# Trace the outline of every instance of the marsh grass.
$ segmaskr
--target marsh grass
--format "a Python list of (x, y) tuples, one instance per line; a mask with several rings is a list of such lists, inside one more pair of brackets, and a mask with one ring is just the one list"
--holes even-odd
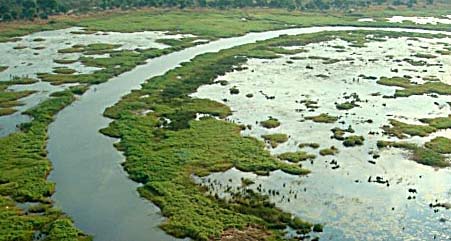
[(48, 123), (52, 121), (55, 114), (74, 100), (73, 94), (69, 91), (59, 93), (59, 97), (52, 97), (25, 113), (33, 117), (32, 121), (21, 125), (21, 131), (13, 133), (0, 139), (0, 164), (2, 168), (0, 175), (0, 228), (0, 240), (32, 240), (34, 232), (38, 230), (47, 235), (46, 240), (90, 240), (90, 238), (75, 228), (73, 222), (59, 210), (52, 208), (42, 208), (39, 215), (28, 214), (16, 207), (15, 202), (39, 202), (43, 204), (51, 203), (50, 197), (55, 191), (54, 184), (46, 180), (51, 168), (50, 162), (47, 158), (46, 145)]
[(271, 117), (267, 120), (263, 121), (260, 122), (260, 125), (264, 127), (269, 129), (279, 127), (281, 123), (280, 123), (278, 119)]
[(335, 123), (338, 119), (338, 117), (334, 116), (332, 116), (326, 113), (322, 113), (322, 114), (315, 116), (308, 116), (304, 118), (307, 120), (311, 120), (318, 123)]

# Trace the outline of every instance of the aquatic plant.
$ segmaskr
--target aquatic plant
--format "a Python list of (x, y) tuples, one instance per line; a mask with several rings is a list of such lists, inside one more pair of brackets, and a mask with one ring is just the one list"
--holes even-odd
[(311, 120), (318, 123), (335, 123), (338, 119), (338, 117), (334, 116), (332, 116), (326, 113), (322, 113), (322, 114), (315, 116), (308, 116), (304, 118), (307, 120)]
[(271, 117), (267, 120), (263, 121), (260, 122), (260, 125), (266, 128), (271, 129), (269, 128), (274, 128), (279, 127), (281, 123), (275, 118)]
[(316, 156), (303, 151), (300, 151), (296, 152), (286, 152), (278, 155), (277, 157), (280, 159), (295, 163), (308, 160), (312, 160), (312, 159), (316, 158)]

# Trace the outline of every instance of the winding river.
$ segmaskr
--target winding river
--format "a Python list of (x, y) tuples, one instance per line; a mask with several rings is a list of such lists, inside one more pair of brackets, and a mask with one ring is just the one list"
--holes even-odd
[(250, 33), (240, 37), (222, 39), (149, 60), (146, 64), (137, 67), (131, 71), (116, 77), (107, 82), (91, 88), (77, 101), (60, 112), (50, 127), (48, 146), (49, 157), (53, 164), (54, 170), (49, 178), (56, 183), (57, 191), (53, 197), (57, 205), (73, 218), (77, 226), (89, 234), (94, 235), (94, 240), (99, 241), (131, 240), (136, 241), (153, 241), (176, 240), (160, 230), (158, 225), (165, 220), (159, 213), (158, 208), (148, 201), (140, 198), (136, 190), (138, 184), (128, 179), (120, 164), (125, 158), (113, 146), (115, 139), (104, 136), (98, 130), (107, 126), (111, 120), (102, 116), (103, 110), (119, 101), (121, 97), (133, 90), (139, 88), (142, 83), (152, 77), (161, 75), (200, 54), (222, 50), (236, 46), (276, 37), (285, 34), (292, 35), (313, 33), (327, 31), (380, 30), (400, 32), (410, 32), (451, 35), (451, 32), (432, 31), (416, 29), (390, 28), (338, 27), (311, 27), (254, 33)]

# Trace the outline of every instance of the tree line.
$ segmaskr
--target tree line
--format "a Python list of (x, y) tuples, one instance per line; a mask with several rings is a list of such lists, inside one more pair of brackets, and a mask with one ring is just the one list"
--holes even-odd
[(8, 21), (22, 19), (26, 19), (31, 20), (37, 18), (46, 19), (50, 15), (72, 12), (83, 12), (104, 9), (124, 8), (123, 9), (142, 7), (170, 7), (185, 8), (198, 7), (202, 8), (206, 7), (223, 9), (230, 8), (258, 7), (281, 8), (292, 10), (317, 10), (340, 9), (346, 9), (358, 7), (367, 7), (373, 5), (405, 5), (409, 7), (413, 7), (420, 2), (423, 4), (433, 4), (435, 0), (78, 0), (0, 0), (0, 21)]

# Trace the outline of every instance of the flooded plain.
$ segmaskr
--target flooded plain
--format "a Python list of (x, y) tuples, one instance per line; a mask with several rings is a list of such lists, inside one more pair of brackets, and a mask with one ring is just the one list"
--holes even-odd
[[(100, 55), (85, 55), (84, 53), (67, 51), (68, 52), (60, 51), (78, 45), (101, 44), (113, 44), (118, 46), (114, 50), (128, 50), (157, 48), (162, 49), (170, 46), (158, 42), (157, 40), (166, 39), (180, 39), (186, 37), (192, 37), (193, 35), (174, 34), (170, 35), (166, 32), (160, 32), (150, 31), (131, 33), (105, 32), (89, 32), (79, 27), (74, 27), (65, 29), (39, 32), (18, 38), (11, 42), (0, 43), (0, 53), (2, 53), (2, 58), (0, 58), (0, 66), (7, 68), (0, 72), (0, 81), (7, 81), (17, 77), (37, 78), (38, 73), (51, 73), (58, 68), (69, 68), (75, 70), (79, 74), (88, 74), (93, 72), (99, 68), (84, 66), (78, 59), (83, 56), (96, 57), (108, 57), (108, 54)], [(22, 115), (21, 112), (30, 108), (48, 97), (52, 93), (64, 89), (71, 85), (64, 85), (54, 86), (45, 82), (38, 82), (30, 85), (21, 85), (11, 86), (9, 89), (13, 91), (28, 90), (36, 91), (31, 95), (20, 100), (22, 105), (15, 108), (19, 111), (9, 116), (0, 116), (0, 137), (4, 136), (17, 130), (16, 125), (29, 121), (28, 116)], [(58, 63), (58, 60), (67, 60), (67, 63)]]
[[(412, 66), (406, 59), (420, 60), (414, 55), (424, 52), (433, 53), (450, 45), (451, 39), (387, 38), (383, 41), (371, 41), (364, 47), (354, 47), (341, 39), (303, 46), (305, 52), (270, 60), (250, 59), (243, 70), (229, 73), (217, 80), (228, 85), (215, 84), (199, 88), (194, 97), (212, 99), (232, 107), (233, 114), (228, 120), (249, 127), (241, 133), (261, 139), (264, 134), (283, 133), (289, 136), (288, 141), (273, 148), (268, 143), (267, 148), (274, 154), (303, 151), (317, 156), (311, 161), (302, 161), (302, 165), (313, 172), (306, 177), (298, 177), (276, 171), (266, 178), (232, 169), (224, 173), (218, 173), (202, 178), (196, 178), (197, 182), (209, 187), (211, 193), (223, 197), (242, 188), (242, 177), (255, 182), (249, 187), (264, 194), (268, 194), (278, 207), (313, 222), (326, 224), (321, 240), (451, 240), (451, 210), (429, 207), (438, 202), (451, 203), (451, 170), (424, 166), (408, 159), (408, 152), (398, 149), (377, 149), (377, 140), (398, 140), (383, 134), (381, 127), (389, 124), (389, 119), (396, 119), (408, 123), (418, 123), (420, 118), (430, 118), (450, 115), (449, 96), (439, 95), (417, 95), (406, 97), (390, 98), (398, 87), (383, 86), (375, 82), (381, 77), (409, 76), (413, 82), (424, 83), (426, 78), (433, 76), (446, 83), (451, 83), (451, 56), (436, 54), (435, 58), (427, 59), (428, 66)], [(364, 142), (362, 146), (345, 147), (342, 142), (333, 138), (331, 130), (336, 127), (347, 129), (350, 125), (354, 131), (353, 135), (364, 136)], [(437, 136), (451, 137), (450, 131), (439, 131), (428, 137), (412, 137), (402, 140), (422, 144)], [(317, 123), (304, 117), (318, 115), (323, 113), (339, 117), (336, 123)], [(357, 106), (348, 110), (338, 110), (335, 104), (344, 102), (358, 97)], [(273, 117), (281, 123), (279, 127), (268, 129), (258, 123)], [(336, 146), (339, 152), (333, 156), (321, 156), (317, 150)], [(308, 147), (300, 148), (300, 143), (316, 143), (321, 146), (317, 149)], [(230, 94), (231, 87), (239, 89), (239, 94)], [(385, 182), (374, 182), (378, 177)], [(314, 107), (306, 105), (314, 102)]]
[[(442, 64), (427, 67), (427, 73), (402, 62), (397, 74), (391, 72), (392, 60), (408, 56), (426, 45), (433, 50), (443, 48), (450, 39), (426, 40), (391, 39), (386, 42), (370, 42), (366, 48), (353, 48), (341, 40), (305, 46), (308, 52), (298, 54), (296, 59), (289, 56), (271, 60), (250, 59), (247, 70), (231, 73), (219, 78), (229, 80), (229, 86), (214, 85), (201, 87), (195, 96), (224, 101), (235, 111), (230, 120), (254, 126), (242, 134), (258, 137), (265, 133), (282, 132), (290, 135), (289, 141), (271, 150), (274, 154), (296, 150), (299, 142), (318, 142), (322, 147), (337, 146), (340, 151), (335, 157), (318, 157), (312, 162), (303, 165), (313, 171), (308, 177), (299, 177), (276, 172), (267, 177), (258, 177), (233, 170), (208, 177), (232, 185), (239, 183), (242, 175), (255, 179), (254, 189), (261, 183), (265, 190), (276, 189), (285, 194), (271, 197), (279, 207), (309, 220), (326, 224), (323, 237), (335, 240), (361, 239), (362, 235), (378, 239), (408, 239), (415, 236), (429, 238), (432, 234), (441, 239), (449, 239), (444, 229), (450, 229), (449, 211), (441, 209), (436, 213), (426, 205), (433, 200), (450, 201), (449, 181), (451, 176), (449, 169), (435, 170), (407, 160), (405, 152), (396, 149), (379, 151), (374, 147), (377, 140), (385, 137), (379, 134), (369, 135), (368, 131), (380, 132), (380, 125), (387, 123), (387, 113), (414, 121), (420, 117), (442, 116), (450, 112), (446, 97), (414, 96), (406, 98), (382, 99), (382, 95), (392, 95), (395, 87), (381, 86), (360, 76), (391, 76), (408, 74), (421, 81), (421, 76), (433, 75), (449, 83), (450, 58), (444, 55), (430, 61)], [(56, 204), (71, 216), (79, 227), (99, 240), (174, 240), (157, 227), (164, 220), (155, 206), (139, 197), (135, 190), (137, 184), (128, 179), (121, 166), (124, 157), (113, 148), (114, 140), (97, 132), (111, 121), (102, 116), (103, 111), (146, 80), (174, 68), (198, 55), (287, 34), (293, 35), (329, 31), (384, 30), (380, 28), (331, 27), (313, 27), (246, 34), (241, 37), (222, 39), (150, 60), (145, 64), (87, 91), (79, 100), (59, 113), (50, 127), (48, 149), (54, 170), (49, 178), (56, 183), (57, 191), (54, 197)], [(81, 53), (61, 53), (57, 51), (78, 44), (104, 43), (121, 45), (116, 49), (163, 48), (168, 46), (157, 43), (157, 39), (186, 37), (158, 32), (124, 33), (85, 33), (79, 28), (34, 33), (15, 42), (0, 43), (0, 51), (9, 57), (0, 59), (0, 65), (9, 67), (1, 73), (0, 79), (7, 80), (14, 76), (36, 77), (37, 72), (50, 72), (60, 66), (53, 59), (78, 59)], [(16, 114), (0, 117), (0, 136), (15, 132), (16, 125), (30, 120), (19, 112), (37, 104), (50, 94), (68, 86), (53, 86), (43, 81), (31, 85), (11, 86), (13, 90), (32, 89), (38, 92), (22, 100), (24, 104)], [(330, 129), (337, 126), (346, 127), (351, 124), (357, 134), (365, 136), (365, 145), (346, 149), (340, 143), (330, 138)], [(334, 103), (355, 92), (366, 102), (359, 102), (360, 107), (347, 111), (337, 111)], [(326, 124), (303, 120), (307, 116), (326, 112), (340, 117), (344, 124)], [(281, 120), (281, 126), (271, 130), (262, 128), (254, 123), (265, 120), (269, 115)], [(390, 180), (391, 187), (366, 182), (369, 176), (379, 175)], [(75, 62), (68, 65), (79, 73), (89, 73), (95, 70)], [(301, 102), (309, 99), (318, 101), (318, 108), (310, 112)], [(376, 164), (367, 163), (370, 151), (377, 151), (381, 155)], [(428, 33), (441, 33), (432, 31), (393, 28), (386, 31)], [(415, 200), (407, 200), (407, 188), (412, 186), (418, 189)], [(308, 58), (321, 56), (340, 60), (334, 63), (324, 64), (325, 58)], [(230, 96), (229, 89), (233, 86), (239, 88), (241, 94)], [(339, 162), (340, 168), (332, 169), (331, 158)], [(253, 93), (253, 98), (244, 97), (246, 93)], [(316, 155), (317, 150), (305, 149)], [(420, 142), (425, 140), (419, 138), (412, 138)], [(380, 96), (371, 95), (380, 91)], [(268, 96), (276, 96), (269, 101)], [(215, 186), (217, 192), (223, 192)]]

